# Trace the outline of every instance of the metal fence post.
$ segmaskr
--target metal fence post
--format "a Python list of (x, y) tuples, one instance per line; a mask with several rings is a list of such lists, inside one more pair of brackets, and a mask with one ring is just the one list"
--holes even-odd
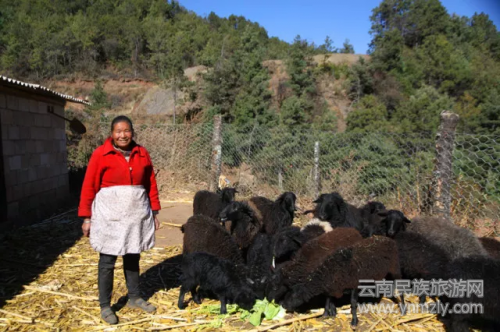
[(218, 187), (218, 180), (221, 172), (222, 154), (222, 134), (221, 136), (222, 128), (222, 119), (221, 115), (215, 115), (214, 118), (214, 127), (212, 143), (212, 154), (211, 173), (209, 189), (210, 191), (215, 192)]
[(316, 199), (319, 195), (321, 189), (320, 186), (320, 182), (319, 161), (319, 156), (320, 152), (319, 147), (319, 141), (316, 141), (314, 147), (314, 191), (315, 197)]
[(436, 137), (436, 151), (435, 162), (432, 185), (432, 214), (444, 217), (450, 220), (451, 192), (450, 193), (452, 177), (452, 159), (455, 135), (455, 131), (458, 123), (459, 117), (458, 115), (449, 111), (443, 111), (440, 116), (440, 125)]

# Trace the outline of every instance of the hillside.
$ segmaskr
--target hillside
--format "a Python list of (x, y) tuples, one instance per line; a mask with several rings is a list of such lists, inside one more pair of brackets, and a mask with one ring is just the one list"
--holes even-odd
[[(62, 0), (44, 1), (19, 0), (15, 1), (0, 0), (0, 71), (5, 75), (24, 81), (43, 84), (57, 90), (85, 98), (98, 95), (102, 97), (92, 111), (81, 115), (94, 121), (100, 118), (102, 112), (131, 114), (145, 121), (170, 121), (174, 114), (177, 124), (186, 121), (205, 121), (218, 113), (226, 123), (232, 123), (243, 133), (249, 133), (256, 124), (270, 128), (279, 126), (289, 131), (316, 129), (324, 131), (345, 131), (362, 133), (375, 131), (405, 133), (436, 131), (439, 124), (439, 114), (444, 110), (451, 110), (460, 115), (459, 131), (469, 133), (500, 134), (500, 33), (487, 14), (477, 13), (470, 17), (451, 16), (439, 0), (404, 0), (397, 2), (401, 7), (394, 12), (392, 1), (385, 0), (372, 10), (371, 25), (370, 62), (365, 55), (360, 62), (352, 46), (345, 42), (342, 48), (336, 47), (327, 35), (323, 45), (316, 45), (297, 35), (291, 44), (269, 36), (265, 28), (241, 16), (218, 17), (213, 11), (203, 18), (174, 0), (145, 0), (137, 1), (113, 0), (67, 2)], [(97, 80), (104, 82), (104, 90), (94, 91)], [(72, 105), (73, 110), (79, 111), (78, 106)]]
[[(175, 105), (175, 113), (187, 122), (201, 118), (204, 112), (209, 106), (203, 97), (203, 93), (198, 93), (198, 98), (193, 101), (186, 100), (186, 92), (181, 90), (176, 92), (171, 88), (162, 86), (156, 82), (140, 79), (121, 78), (115, 79), (102, 80), (104, 90), (107, 94), (112, 107), (107, 113), (111, 115), (118, 114), (126, 114), (145, 121), (149, 118), (153, 121), (171, 122)], [(318, 79), (317, 84), (320, 99), (322, 99), (327, 103), (329, 111), (334, 113), (338, 120), (338, 132), (345, 132), (345, 120), (349, 111), (350, 101), (345, 92), (345, 77), (334, 79), (327, 75)], [(272, 95), (271, 104), (276, 109), (280, 85), (290, 80), (283, 60), (267, 60), (261, 64), (267, 69), (269, 74), (268, 88)], [(88, 99), (95, 85), (95, 81), (87, 80), (49, 80), (43, 83), (52, 89), (75, 96), (79, 98)], [(369, 56), (365, 55), (345, 54), (330, 54), (326, 56), (319, 55), (313, 56), (313, 64), (318, 66), (325, 62), (330, 64), (350, 66), (358, 61), (359, 57), (369, 60)], [(202, 74), (207, 72), (209, 68), (204, 66), (196, 66), (184, 69), (184, 76), (191, 82), (196, 83), (197, 89), (203, 90), (203, 81)], [(67, 108), (80, 113), (84, 110), (79, 104), (68, 103)]]

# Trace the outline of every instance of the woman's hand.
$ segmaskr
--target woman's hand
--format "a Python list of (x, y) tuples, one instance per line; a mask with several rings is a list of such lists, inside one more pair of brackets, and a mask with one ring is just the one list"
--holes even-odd
[(159, 220), (156, 214), (154, 217), (155, 231), (159, 229), (160, 227), (160, 226)]
[(90, 218), (84, 218), (84, 220), (82, 226), (82, 230), (83, 234), (85, 237), (89, 237), (91, 225), (90, 220)]

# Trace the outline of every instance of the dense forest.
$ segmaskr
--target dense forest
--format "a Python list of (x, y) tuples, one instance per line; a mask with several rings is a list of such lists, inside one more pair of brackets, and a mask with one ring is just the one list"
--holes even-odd
[[(22, 0), (16, 1), (0, 0), (0, 71), (19, 79), (42, 82), (47, 79), (90, 78), (96, 80), (111, 73), (121, 77), (150, 79), (183, 89), (191, 99), (204, 98), (203, 114), (207, 118), (218, 113), (245, 133), (255, 126), (281, 127), (289, 130), (314, 128), (330, 131), (338, 130), (336, 116), (328, 108), (318, 91), (318, 82), (341, 80), (350, 102), (347, 130), (353, 132), (381, 131), (401, 133), (437, 130), (440, 110), (453, 109), (461, 118), (459, 131), (470, 133), (500, 133), (500, 33), (486, 14), (476, 14), (470, 18), (450, 15), (438, 0), (383, 0), (372, 12), (370, 59), (348, 66), (312, 62), (312, 55), (335, 53), (355, 53), (348, 40), (338, 49), (327, 35), (323, 45), (315, 45), (298, 37), (290, 44), (268, 36), (265, 28), (240, 16), (220, 17), (211, 12), (207, 17), (199, 17), (176, 1), (156, 0)], [(268, 71), (262, 62), (278, 58), (285, 63), (288, 79), (283, 86), (282, 97), (277, 104), (271, 102)], [(210, 67), (204, 78), (202, 97), (183, 76), (184, 69), (199, 65)], [(96, 101), (94, 109), (110, 105)]]

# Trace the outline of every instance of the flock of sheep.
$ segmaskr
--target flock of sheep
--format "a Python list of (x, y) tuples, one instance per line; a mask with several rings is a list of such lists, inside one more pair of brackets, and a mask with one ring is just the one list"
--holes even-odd
[[(346, 297), (351, 302), (352, 326), (356, 326), (358, 322), (356, 311), (361, 280), (423, 280), (442, 279), (483, 280), (484, 298), (473, 294), (471, 298), (439, 296), (439, 300), (450, 303), (450, 307), (458, 303), (480, 303), (485, 311), (481, 314), (450, 314), (444, 320), (449, 331), (468, 331), (471, 326), (480, 326), (483, 330), (500, 331), (500, 242), (490, 238), (478, 238), (470, 231), (441, 218), (421, 217), (410, 220), (400, 211), (387, 209), (381, 202), (370, 202), (359, 208), (348, 203), (337, 193), (321, 194), (315, 201), (315, 208), (303, 213), (313, 213), (313, 217), (303, 228), (292, 226), (296, 209), (296, 195), (286, 191), (274, 201), (264, 197), (253, 197), (246, 201), (234, 201), (236, 189), (225, 188), (216, 192), (198, 191), (193, 200), (193, 216), (181, 227), (184, 234), (181, 285), (178, 303), (179, 308), (185, 308), (184, 297), (190, 291), (194, 302), (201, 303), (203, 297), (218, 298), (221, 303), (221, 313), (226, 313), (226, 303), (235, 303), (247, 310), (252, 308), (256, 299), (274, 300), (289, 311), (298, 311), (322, 301), (325, 316), (336, 316), (336, 303)], [(404, 293), (396, 301), (404, 305)], [(421, 304), (427, 300), (424, 294), (420, 298)]]

